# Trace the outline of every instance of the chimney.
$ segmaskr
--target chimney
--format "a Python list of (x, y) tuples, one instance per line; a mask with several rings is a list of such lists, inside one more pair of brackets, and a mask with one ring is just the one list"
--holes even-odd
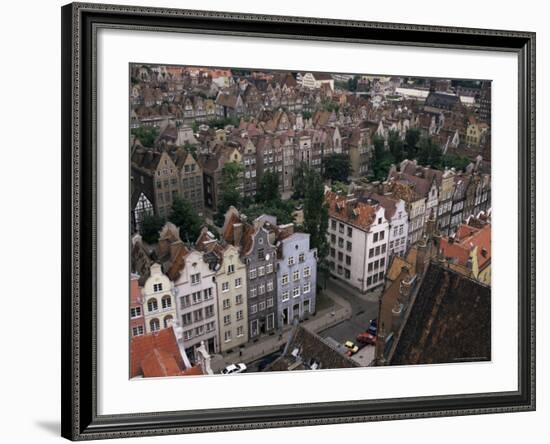
[(419, 241), (417, 245), (417, 254), (415, 268), (415, 273), (420, 276), (422, 276), (424, 272), (426, 260), (426, 256), (427, 246), (426, 238), (425, 237)]
[(385, 348), (386, 338), (385, 325), (383, 321), (378, 329), (375, 346), (375, 357), (377, 365), (385, 365)]
[(411, 293), (413, 282), (414, 284), (414, 277), (409, 277), (401, 280), (399, 292), (399, 297), (398, 299), (401, 304), (407, 305), (409, 301)]
[(243, 233), (243, 224), (241, 223), (234, 223), (233, 226), (233, 243), (236, 247), (240, 245)]

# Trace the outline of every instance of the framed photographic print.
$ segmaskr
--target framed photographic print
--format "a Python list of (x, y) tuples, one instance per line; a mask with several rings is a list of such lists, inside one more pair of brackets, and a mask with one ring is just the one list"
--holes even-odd
[(62, 7), (62, 259), (62, 435), (77, 440), (520, 411), (535, 409), (535, 33), (106, 5), (73, 3)]

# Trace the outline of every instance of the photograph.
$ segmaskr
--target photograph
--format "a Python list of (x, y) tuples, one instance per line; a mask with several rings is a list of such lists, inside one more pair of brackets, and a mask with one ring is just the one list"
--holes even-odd
[(492, 361), (491, 240), (491, 79), (421, 77), (399, 74), (286, 71), (262, 68), (173, 65), (131, 62), (128, 71), (129, 134), (128, 159), (130, 186), (128, 210), (130, 271), (121, 267), (119, 274), (129, 273), (128, 316), (128, 334), (130, 379), (297, 371), (302, 372), (388, 366), (479, 363)]

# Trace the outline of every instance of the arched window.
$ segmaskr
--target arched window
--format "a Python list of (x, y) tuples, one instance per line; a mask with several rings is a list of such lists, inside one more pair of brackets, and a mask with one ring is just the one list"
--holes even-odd
[(157, 318), (153, 318), (155, 319), (150, 320), (150, 328), (151, 332), (155, 332), (160, 330), (160, 323), (158, 319)]
[(173, 319), (172, 315), (168, 315), (166, 316), (165, 316), (163, 321), (164, 325), (164, 328), (167, 328), (171, 326)]
[(164, 296), (161, 300), (161, 304), (163, 309), (166, 309), (171, 307), (171, 297), (167, 295), (168, 296)]
[(151, 312), (156, 311), (158, 308), (158, 303), (156, 298), (151, 298), (147, 303), (148, 311)]

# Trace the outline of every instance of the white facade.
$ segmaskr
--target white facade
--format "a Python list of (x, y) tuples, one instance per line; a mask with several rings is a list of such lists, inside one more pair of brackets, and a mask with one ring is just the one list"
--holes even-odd
[(389, 223), (389, 236), (388, 247), (389, 255), (394, 254), (403, 256), (406, 252), (407, 247), (408, 225), (408, 215), (406, 211), (405, 202), (400, 199), (396, 205), (396, 210)]
[(385, 211), (383, 207), (377, 206), (372, 224), (368, 227), (360, 227), (346, 222), (330, 215), (329, 222), (328, 236), (330, 245), (329, 260), (330, 270), (332, 275), (342, 279), (361, 291), (365, 292), (383, 284), (388, 262), (389, 223), (384, 215)]
[(187, 355), (194, 361), (196, 357), (196, 350), (203, 340), (209, 353), (217, 353), (219, 349), (218, 337), (217, 292), (215, 277), (215, 271), (210, 269), (208, 265), (204, 260), (200, 252), (192, 251), (185, 258), (185, 262), (178, 278), (174, 283), (178, 321), (183, 330), (183, 338)]
[(145, 283), (142, 291), (146, 333), (151, 333), (171, 326), (172, 321), (176, 315), (174, 296), (173, 285), (169, 278), (162, 272), (160, 264), (154, 263), (150, 269), (150, 276)]

